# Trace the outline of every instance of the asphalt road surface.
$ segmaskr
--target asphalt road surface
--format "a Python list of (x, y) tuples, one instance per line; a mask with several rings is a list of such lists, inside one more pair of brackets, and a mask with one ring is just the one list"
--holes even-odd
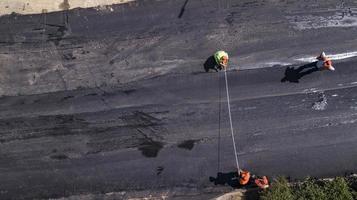
[(0, 118), (0, 199), (27, 199), (56, 198), (80, 195), (73, 198), (88, 199), (90, 194), (127, 198), (152, 194), (181, 199), (207, 199), (232, 188), (226, 184), (223, 188), (209, 180), (219, 172), (227, 174), (236, 170), (228, 119), (223, 72), (204, 71), (203, 63), (216, 49), (226, 49), (230, 54), (231, 60), (228, 75), (230, 90), (233, 122), (241, 167), (260, 175), (276, 176), (281, 175), (297, 178), (309, 176), (324, 177), (343, 175), (357, 170), (357, 57), (334, 61), (335, 71), (315, 71), (304, 75), (309, 66), (296, 60), (317, 54), (322, 50), (333, 53), (354, 52), (357, 45), (355, 20), (357, 6), (355, 2), (325, 1), (292, 2), (288, 1), (218, 1), (180, 0), (154, 1), (146, 0), (125, 5), (115, 6), (113, 10), (79, 9), (63, 13), (27, 16), (9, 15), (0, 18), (0, 32), (2, 36), (0, 44), (1, 79)]

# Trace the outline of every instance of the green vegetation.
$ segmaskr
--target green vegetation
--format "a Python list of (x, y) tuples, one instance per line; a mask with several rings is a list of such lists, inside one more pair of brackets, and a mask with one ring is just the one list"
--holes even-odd
[(291, 187), (290, 187), (288, 182), (285, 178), (281, 177), (279, 177), (272, 183), (270, 188), (262, 193), (261, 197), (259, 197), (263, 200), (293, 200), (294, 198), (293, 192)]
[(308, 178), (302, 182), (292, 184), (288, 182), (285, 178), (279, 177), (273, 181), (270, 188), (260, 193), (260, 200), (350, 200), (357, 199), (357, 181), (356, 183), (357, 178), (355, 177), (344, 178), (340, 177), (330, 180), (321, 180), (310, 178)]

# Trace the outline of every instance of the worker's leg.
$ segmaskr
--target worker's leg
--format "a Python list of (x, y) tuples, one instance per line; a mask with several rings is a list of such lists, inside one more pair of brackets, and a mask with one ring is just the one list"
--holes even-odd
[(209, 56), (211, 57), (208, 57), (204, 64), (204, 68), (206, 72), (209, 72), (210, 69), (215, 69), (213, 70), (218, 71), (216, 68), (216, 64), (217, 66), (214, 56)]
[(314, 69), (318, 68), (317, 66), (317, 62), (313, 62), (313, 63), (306, 64), (302, 66), (301, 66), (295, 70), (298, 74), (299, 73), (306, 70)]
[(219, 71), (217, 70), (222, 70), (222, 67), (219, 65), (215, 65), (215, 69), (217, 73)]
[(318, 70), (322, 70), (324, 67), (324, 62), (320, 60), (316, 62), (315, 61), (315, 65)]

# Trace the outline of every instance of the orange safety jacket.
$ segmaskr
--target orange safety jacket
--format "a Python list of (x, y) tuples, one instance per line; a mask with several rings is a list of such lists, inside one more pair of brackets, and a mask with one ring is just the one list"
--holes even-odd
[(245, 185), (249, 182), (250, 178), (250, 173), (247, 171), (241, 171), (240, 175), (240, 179), (239, 181), (240, 185)]

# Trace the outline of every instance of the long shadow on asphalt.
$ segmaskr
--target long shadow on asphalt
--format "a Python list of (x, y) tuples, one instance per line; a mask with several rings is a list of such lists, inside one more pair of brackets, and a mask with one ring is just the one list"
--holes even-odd
[(210, 182), (212, 182), (216, 185), (226, 185), (226, 184), (234, 188), (238, 188), (240, 185), (239, 186), (238, 176), (238, 172), (232, 172), (226, 173), (218, 172), (217, 175), (217, 177), (209, 177)]
[(288, 81), (294, 83), (299, 83), (299, 80), (303, 77), (314, 72), (319, 71), (319, 70), (316, 65), (317, 62), (313, 62), (299, 67), (297, 68), (291, 67), (287, 67), (285, 71), (285, 78), (284, 76), (281, 80), (281, 82), (285, 82)]
[(245, 186), (241, 186), (239, 183), (238, 178), (238, 173), (237, 171), (235, 172), (223, 173), (219, 172), (217, 173), (217, 177), (216, 178), (212, 177), (209, 177), (210, 181), (211, 182), (212, 182), (216, 185), (228, 185), (235, 189), (242, 188), (244, 188), (248, 189), (245, 193), (244, 195), (244, 199), (249, 200), (254, 200), (259, 199), (259, 189), (256, 185), (252, 185), (252, 183), (249, 183), (249, 184)]

